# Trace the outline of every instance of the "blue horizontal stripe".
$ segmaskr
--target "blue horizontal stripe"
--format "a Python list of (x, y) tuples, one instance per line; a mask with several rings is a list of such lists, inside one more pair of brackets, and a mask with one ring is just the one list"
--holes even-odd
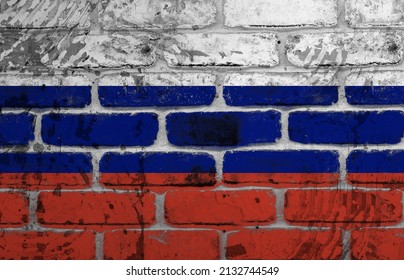
[(153, 113), (140, 113), (136, 114), (48, 114), (43, 116), (42, 121), (42, 137), (44, 142), (49, 144), (61, 146), (65, 145), (78, 146), (147, 146), (153, 144), (157, 134), (158, 126), (157, 115)]
[(213, 102), (216, 92), (215, 86), (99, 86), (99, 98), (102, 106), (109, 107), (143, 107), (166, 106), (194, 106), (209, 105)]
[(90, 104), (91, 100), (91, 86), (44, 86), (0, 86), (0, 107), (20, 107), (24, 108), (31, 107), (36, 107), (40, 108), (45, 107), (84, 107)]
[(34, 139), (34, 126), (35, 116), (27, 113), (23, 113), (19, 114), (8, 114), (0, 115), (0, 145), (27, 145), (30, 141)]
[(282, 105), (286, 106), (309, 105), (330, 105), (338, 101), (338, 86), (225, 86), (223, 94), (227, 105), (234, 106), (270, 105)]
[(265, 143), (274, 142), (281, 136), (280, 127), (280, 113), (275, 111), (256, 112), (209, 112), (203, 113), (199, 112), (193, 113), (172, 113), (167, 116), (167, 124), (168, 138), (170, 142), (175, 145), (182, 146), (192, 145), (199, 146), (241, 146), (256, 143)]
[(87, 154), (69, 153), (42, 153), (38, 154), (30, 153), (5, 153), (0, 155), (0, 173), (91, 173), (92, 171), (91, 157)]
[(100, 172), (107, 173), (214, 173), (216, 172), (214, 159), (210, 155), (204, 154), (171, 153), (144, 153), (124, 154), (108, 153), (101, 159), (100, 166)]
[(355, 151), (350, 154), (347, 160), (347, 172), (350, 173), (404, 173), (404, 151), (374, 151), (370, 152), (362, 151)]
[(339, 171), (338, 153), (329, 151), (242, 151), (240, 152), (229, 152), (225, 153), (223, 171), (225, 173), (334, 173)]
[(355, 105), (393, 105), (404, 104), (404, 86), (347, 86), (345, 89), (348, 103)]
[(289, 136), (292, 141), (308, 144), (310, 143), (323, 144), (395, 144), (400, 142), (404, 132), (404, 114), (399, 111), (386, 111), (382, 112), (374, 111), (361, 111), (353, 112), (292, 112), (289, 116)]

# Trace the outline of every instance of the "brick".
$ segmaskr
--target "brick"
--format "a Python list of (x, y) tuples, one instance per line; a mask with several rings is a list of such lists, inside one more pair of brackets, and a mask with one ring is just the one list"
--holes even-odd
[(335, 72), (319, 73), (302, 73), (265, 73), (241, 74), (237, 73), (233, 74), (229, 74), (225, 76), (223, 95), (227, 105), (232, 106), (251, 106), (272, 105), (289, 106), (312, 105), (330, 105), (338, 101), (338, 86), (335, 79)]
[(404, 21), (402, 16), (404, 12), (404, 8), (401, 1), (391, 0), (349, 0), (345, 2), (345, 19), (351, 27), (400, 27), (404, 26)]
[(15, 231), (11, 231), (7, 232), (0, 232), (0, 259), (5, 260), (95, 260), (95, 234), (92, 232), (58, 232), (60, 233), (53, 232)]
[(150, 0), (139, 0), (135, 1), (125, 0), (119, 0), (117, 1), (110, 1), (103, 4), (102, 10), (100, 16), (100, 20), (105, 29), (154, 28), (161, 28), (165, 29), (170, 28), (187, 28), (198, 29), (215, 23), (216, 11), (216, 6), (214, 0), (184, 0), (179, 2), (175, 0), (154, 1)]
[(201, 187), (214, 186), (216, 182), (215, 178), (216, 174), (215, 161), (212, 156), (207, 154), (175, 153), (127, 153), (123, 154), (111, 153), (107, 153), (102, 158), (100, 164), (100, 181), (106, 188), (121, 189), (150, 189), (154, 191), (165, 191), (177, 187), (181, 187), (181, 189), (188, 187)]
[(21, 194), (9, 192), (7, 193), (2, 192), (0, 195), (0, 201), (2, 202), (0, 205), (0, 227), (8, 228), (11, 227), (19, 227), (23, 226), (27, 224), (29, 215), (28, 206), (29, 202), (27, 198)]
[(105, 193), (83, 192), (41, 192), (38, 197), (37, 215), (38, 221), (43, 227), (58, 228), (69, 228), (73, 229), (80, 228), (102, 229), (107, 228), (132, 228), (147, 227), (154, 223), (155, 215), (154, 195), (147, 193), (140, 194), (132, 193), (113, 193), (109, 192)]
[(104, 236), (104, 259), (113, 260), (137, 260), (141, 259), (150, 260), (208, 260), (219, 259), (219, 234), (215, 231), (204, 230), (194, 231), (187, 230), (185, 231), (172, 230), (166, 231), (122, 231), (106, 232)]
[(166, 37), (163, 46), (164, 57), (169, 65), (173, 67), (182, 66), (196, 67), (219, 66), (237, 66), (241, 67), (264, 66), (269, 67), (276, 66), (279, 62), (277, 47), (277, 39), (275, 35), (271, 33), (232, 34), (205, 33), (207, 34), (178, 34)]
[(59, 28), (66, 29), (74, 28), (87, 29), (90, 27), (90, 13), (95, 9), (96, 5), (91, 3), (91, 1), (73, 0), (36, 1), (30, 0), (25, 1), (2, 1), (0, 4), (0, 27), (4, 28), (35, 29)]
[(245, 151), (227, 152), (224, 157), (223, 170), (223, 181), (230, 186), (267, 186), (277, 188), (300, 187), (319, 187), (332, 186), (337, 184), (339, 179), (339, 170), (338, 153), (326, 151), (307, 151), (302, 150), (298, 151)]
[(292, 112), (289, 116), (289, 136), (292, 141), (308, 144), (310, 143), (317, 144), (394, 144), (400, 143), (404, 130), (404, 113), (397, 111), (346, 111), (344, 112)]
[(172, 106), (195, 106), (210, 105), (213, 101), (216, 94), (215, 79), (214, 75), (200, 73), (194, 74), (155, 73), (149, 74), (128, 75), (124, 76), (120, 75), (109, 75), (101, 78), (99, 84), (99, 98), (102, 106), (109, 107), (149, 107)]
[(342, 236), (341, 231), (335, 230), (305, 230), (291, 229), (287, 230), (281, 229), (275, 229), (271, 230), (242, 230), (238, 232), (230, 233), (227, 238), (226, 259), (258, 260), (256, 259), (265, 260), (322, 260), (341, 259), (342, 253)]
[(0, 33), (0, 42), (3, 46), (0, 52), (0, 70), (4, 71), (9, 70), (15, 70), (28, 69), (32, 71), (44, 72), (53, 69), (111, 68), (134, 67), (146, 67), (152, 65), (156, 59), (155, 52), (155, 42), (156, 38), (149, 34), (145, 33), (139, 33), (133, 34), (116, 32), (109, 34), (87, 34), (82, 32), (74, 31), (67, 34), (64, 32), (54, 32), (51, 34), (37, 31), (29, 32), (22, 32), (4, 33)]
[(44, 142), (49, 144), (61, 146), (65, 145), (72, 146), (146, 146), (152, 145), (157, 136), (158, 126), (157, 115), (153, 113), (123, 114), (52, 114), (45, 114), (42, 119), (42, 137)]
[(168, 139), (173, 145), (182, 146), (243, 146), (256, 143), (269, 143), (274, 142), (281, 136), (280, 127), (280, 114), (276, 111), (267, 111), (263, 112), (257, 111), (252, 112), (205, 112), (185, 113), (172, 113), (167, 116), (166, 122)]
[(357, 150), (350, 153), (347, 160), (347, 179), (349, 183), (356, 186), (389, 188), (391, 189), (404, 187), (404, 150), (372, 151), (363, 151)]
[(39, 76), (16, 74), (18, 75), (6, 75), (0, 76), (0, 107), (12, 107), (31, 108), (35, 107), (42, 108), (53, 107), (51, 108), (72, 107), (77, 107), (81, 108), (91, 104), (91, 83), (87, 77), (79, 75), (63, 77), (64, 76)]
[(240, 0), (225, 0), (224, 8), (225, 26), (234, 27), (240, 26), (249, 28), (262, 27), (314, 27), (335, 26), (337, 23), (337, 4), (335, 0), (308, 0), (304, 1), (286, 0), (273, 0), (269, 1), (263, 0), (252, 0), (248, 1)]
[(403, 57), (402, 35), (396, 32), (385, 32), (379, 31), (377, 32), (336, 33), (305, 34), (289, 36), (285, 47), (288, 60), (293, 64), (300, 67), (308, 68), (338, 66), (369, 66), (392, 65), (400, 63)]
[(370, 192), (355, 190), (288, 190), (285, 195), (284, 213), (286, 221), (293, 225), (312, 226), (336, 226), (350, 228), (359, 227), (389, 225), (398, 224), (402, 218), (402, 193), (397, 191), (382, 191)]
[(76, 189), (89, 187), (92, 180), (92, 170), (91, 157), (89, 154), (67, 153), (4, 153), (0, 155), (0, 188), (10, 188), (34, 190), (47, 189)]
[(192, 225), (192, 227), (203, 227), (229, 229), (237, 227), (248, 226), (266, 225), (274, 222), (276, 217), (275, 202), (275, 196), (271, 191), (253, 190), (245, 191), (175, 191), (167, 192), (164, 205), (166, 221), (170, 224), (177, 226), (188, 227)]
[(351, 236), (351, 246), (350, 251), (351, 255), (351, 259), (358, 260), (400, 260), (404, 259), (404, 229), (367, 229), (365, 230), (360, 230), (352, 231)]
[(34, 130), (35, 116), (31, 114), (25, 113), (18, 114), (0, 114), (0, 145), (6, 146), (9, 145), (28, 145), (29, 141), (34, 140)]
[(353, 73), (347, 76), (345, 84), (345, 90), (348, 103), (355, 105), (397, 105), (404, 104), (404, 83), (402, 82), (404, 79), (404, 71), (384, 71), (382, 72), (367, 72)]

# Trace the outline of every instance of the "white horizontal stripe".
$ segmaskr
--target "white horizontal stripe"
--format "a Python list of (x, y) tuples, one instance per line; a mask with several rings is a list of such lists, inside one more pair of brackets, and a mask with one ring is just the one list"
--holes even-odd
[(224, 86), (337, 86), (338, 84), (336, 77), (336, 72), (328, 72), (324, 73), (312, 72), (314, 73), (306, 72), (297, 72), (295, 73), (259, 73), (237, 74), (229, 74), (225, 76)]
[(109, 75), (101, 77), (99, 84), (101, 86), (118, 86), (122, 85), (129, 86), (214, 86), (216, 78), (215, 75), (206, 74), (202, 73), (186, 73), (182, 74), (166, 73), (154, 73), (150, 74), (137, 74), (119, 75), (117, 74), (113, 75)]
[(385, 71), (381, 72), (365, 72), (353, 73), (347, 76), (346, 81), (346, 86), (404, 86), (404, 71)]
[(30, 75), (19, 74), (15, 75), (0, 75), (0, 86), (44, 86), (42, 85), (49, 86), (88, 86), (92, 85), (92, 84), (89, 78), (83, 75), (64, 76), (60, 75), (50, 76), (36, 76)]

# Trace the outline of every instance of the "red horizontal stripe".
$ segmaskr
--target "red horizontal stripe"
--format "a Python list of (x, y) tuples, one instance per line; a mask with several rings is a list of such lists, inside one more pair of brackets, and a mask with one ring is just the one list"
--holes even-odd
[(79, 189), (86, 188), (90, 186), (92, 181), (92, 173), (0, 173), (0, 188), (13, 188), (17, 189), (38, 190), (44, 190), (57, 188), (68, 189)]
[(100, 179), (101, 184), (107, 187), (122, 189), (132, 189), (137, 186), (158, 187), (176, 186), (181, 187), (195, 187), (214, 186), (216, 182), (215, 175), (214, 173), (101, 173)]
[(389, 189), (398, 188), (404, 188), (404, 173), (349, 173), (347, 175), (347, 179), (350, 184), (357, 186), (361, 186), (377, 188), (391, 188)]
[(271, 187), (278, 188), (297, 187), (295, 186), (304, 187), (309, 187), (313, 186), (320, 187), (327, 187), (332, 186), (338, 184), (339, 178), (339, 173), (224, 173), (223, 178), (224, 182), (229, 186), (245, 186), (249, 185), (260, 186), (266, 186)]

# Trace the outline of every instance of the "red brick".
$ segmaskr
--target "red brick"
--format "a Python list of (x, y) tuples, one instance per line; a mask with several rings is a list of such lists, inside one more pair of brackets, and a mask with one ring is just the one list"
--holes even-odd
[(153, 223), (155, 218), (155, 214), (154, 195), (148, 193), (144, 194), (130, 193), (103, 193), (81, 192), (44, 192), (39, 194), (38, 201), (37, 216), (40, 223), (48, 227), (65, 228), (92, 228), (97, 229), (106, 227), (109, 228), (128, 228), (135, 227), (135, 228), (147, 226)]
[(165, 199), (165, 216), (169, 224), (180, 226), (192, 225), (196, 227), (212, 227), (229, 228), (241, 226), (271, 224), (275, 219), (276, 214), (275, 205), (275, 197), (271, 191), (251, 190), (245, 191), (185, 191), (183, 192), (179, 191), (167, 192)]
[(301, 225), (335, 226), (350, 227), (358, 227), (374, 225), (384, 225), (395, 224), (401, 221), (402, 215), (402, 194), (398, 191), (377, 191), (369, 192), (354, 190), (288, 190), (285, 195), (285, 207), (284, 211), (285, 219), (292, 224)]
[(365, 229), (367, 230), (353, 231), (351, 234), (351, 259), (370, 260), (404, 260), (404, 229)]
[(0, 193), (0, 227), (20, 227), (27, 224), (28, 220), (29, 212), (28, 208), (29, 206), (29, 202), (27, 198), (21, 194), (17, 193)]
[(332, 230), (324, 231), (313, 231), (291, 230), (276, 229), (274, 230), (245, 230), (229, 234), (227, 241), (226, 255), (227, 259), (278, 259), (282, 260), (291, 259), (311, 260), (330, 259), (340, 259), (342, 254), (342, 245), (341, 232)]
[(95, 259), (95, 236), (93, 232), (82, 232), (78, 233), (74, 232), (59, 233), (51, 232), (17, 232), (13, 231), (0, 233), (0, 259), (10, 260), (13, 259), (29, 260), (33, 259), (38, 260), (57, 260), (78, 259), (80, 260)]
[(104, 258), (118, 260), (138, 259), (161, 260), (200, 260), (204, 259), (209, 260), (219, 258), (219, 237), (217, 231), (126, 231), (117, 231), (113, 232), (106, 232), (104, 238)]

